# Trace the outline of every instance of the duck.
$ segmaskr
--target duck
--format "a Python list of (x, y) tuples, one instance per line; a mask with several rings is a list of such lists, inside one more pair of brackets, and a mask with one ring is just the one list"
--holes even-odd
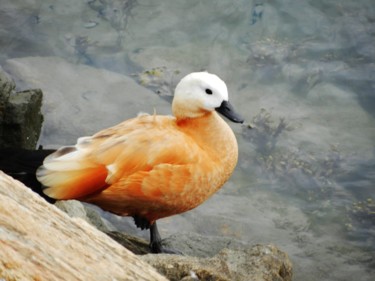
[(67, 200), (74, 199), (95, 205), (106, 211), (121, 216), (132, 216), (137, 227), (150, 230), (150, 250), (154, 253), (169, 253), (173, 251), (164, 247), (155, 221), (163, 218), (183, 213), (195, 208), (204, 202), (223, 186), (235, 169), (238, 159), (238, 144), (233, 130), (219, 114), (236, 123), (243, 123), (244, 119), (237, 113), (228, 99), (228, 90), (225, 82), (216, 75), (206, 72), (194, 72), (184, 76), (176, 86), (172, 103), (172, 115), (143, 114), (101, 131), (93, 135), (79, 138), (75, 145), (62, 147), (46, 157), (36, 172), (36, 177), (43, 187), (44, 195), (57, 200)]

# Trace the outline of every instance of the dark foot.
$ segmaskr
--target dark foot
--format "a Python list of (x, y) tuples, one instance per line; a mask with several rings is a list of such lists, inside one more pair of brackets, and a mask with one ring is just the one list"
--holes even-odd
[(133, 216), (135, 223), (137, 227), (142, 229), (142, 230), (146, 229), (150, 229), (150, 242), (149, 246), (152, 253), (159, 253), (174, 254), (183, 255), (181, 252), (176, 250), (167, 248), (162, 246), (160, 234), (159, 234), (157, 226), (155, 221), (152, 225), (147, 219), (139, 216)]
[(155, 222), (151, 225), (150, 226), (150, 249), (152, 253), (158, 253), (173, 254), (182, 255), (182, 253), (176, 250), (167, 248), (162, 246), (160, 234), (159, 234), (156, 222)]
[(150, 246), (149, 246), (152, 253), (159, 254), (159, 253), (170, 254), (183, 255), (183, 253), (177, 250), (172, 249), (162, 246), (160, 242), (159, 243), (153, 242), (155, 243), (150, 243)]

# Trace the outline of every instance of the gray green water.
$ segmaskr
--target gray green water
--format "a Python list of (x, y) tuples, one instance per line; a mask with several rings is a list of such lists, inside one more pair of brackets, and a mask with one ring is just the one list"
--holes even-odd
[[(232, 237), (253, 243), (274, 243), (289, 254), (294, 264), (296, 280), (374, 280), (375, 276), (375, 67), (375, 3), (371, 0), (324, 1), (318, 0), (259, 0), (209, 1), (189, 0), (133, 1), (97, 0), (75, 1), (31, 0), (27, 1), (1, 0), (0, 11), (0, 63), (4, 64), (7, 59), (34, 56), (57, 56), (75, 64), (83, 64), (124, 74), (168, 99), (178, 78), (189, 72), (204, 69), (217, 74), (227, 82), (232, 102), (253, 128), (233, 126), (240, 144), (240, 158), (236, 172), (222, 190), (205, 204), (193, 211), (160, 222), (163, 235), (187, 231)], [(119, 121), (111, 114), (102, 117), (110, 124)], [(48, 138), (43, 136), (40, 143), (47, 145)], [(44, 131), (44, 136), (55, 134), (51, 131)], [(63, 139), (61, 143), (71, 142), (70, 138)]]

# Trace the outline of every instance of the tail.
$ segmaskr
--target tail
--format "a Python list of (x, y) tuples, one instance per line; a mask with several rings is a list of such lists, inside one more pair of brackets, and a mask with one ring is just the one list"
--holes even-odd
[(43, 160), (43, 165), (38, 168), (36, 172), (36, 178), (42, 183), (45, 188), (43, 191), (47, 196), (57, 199), (79, 199), (99, 191), (107, 187), (106, 180), (108, 173), (106, 166), (93, 160), (91, 154), (85, 149), (80, 147), (80, 145), (72, 146), (63, 147), (51, 154)]
[(25, 184), (28, 187), (41, 196), (47, 201), (51, 203), (55, 203), (55, 199), (53, 199), (44, 194), (42, 184), (37, 180), (36, 175), (37, 168), (42, 165), (44, 159), (56, 150), (45, 150), (41, 149), (35, 150), (30, 150), (18, 148), (4, 148), (0, 150), (0, 170)]

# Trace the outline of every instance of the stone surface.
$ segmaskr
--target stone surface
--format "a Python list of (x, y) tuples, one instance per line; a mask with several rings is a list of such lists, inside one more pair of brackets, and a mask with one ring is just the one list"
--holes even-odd
[(34, 149), (39, 138), (43, 118), (41, 114), (42, 96), (43, 96), (42, 91), (38, 89), (32, 90), (27, 90), (19, 92), (15, 92), (15, 83), (5, 71), (4, 72), (0, 66), (0, 148), (11, 147)]
[(103, 232), (107, 233), (108, 232), (115, 231), (116, 229), (111, 223), (101, 216), (100, 212), (93, 208), (92, 205), (86, 204), (76, 200), (66, 200), (62, 201), (56, 201), (55, 206), (66, 213), (73, 218), (80, 218), (84, 220)]
[(225, 249), (215, 256), (211, 258), (199, 258), (182, 256), (162, 255), (145, 255), (140, 258), (154, 266), (160, 273), (164, 275), (170, 280), (195, 280), (206, 281), (210, 280), (221, 281), (229, 281), (233, 280), (240, 281), (246, 281), (250, 280), (257, 281), (273, 281), (292, 280), (292, 266), (286, 254), (282, 252), (273, 245), (257, 245), (239, 250), (233, 250)]
[(41, 129), (43, 118), (41, 114), (42, 94), (41, 90), (37, 89), (35, 90), (30, 90), (14, 93), (11, 95), (6, 106), (5, 116), (3, 124), (3, 134), (1, 138), (3, 148), (4, 147), (14, 147), (31, 149), (35, 149), (36, 145), (38, 141)]
[[(3, 102), (7, 102), (11, 93), (14, 91), (15, 87), (15, 83), (7, 73), (3, 70), (1, 66), (0, 67), (0, 106)], [(1, 109), (0, 112), (2, 112)]]
[(108, 232), (106, 232), (106, 234), (119, 243), (135, 254), (140, 255), (150, 254), (149, 242), (144, 239), (140, 238), (136, 236), (130, 235), (124, 232), (112, 231)]
[(181, 252), (185, 255), (199, 257), (209, 257), (213, 256), (217, 254), (224, 249), (231, 249), (236, 250), (246, 248), (249, 244), (233, 238), (221, 236), (216, 236), (202, 235), (192, 232), (188, 232), (186, 233), (177, 233), (165, 238), (163, 241), (163, 245), (168, 248), (175, 249)]
[(20, 183), (0, 172), (0, 280), (109, 280), (166, 280), (151, 267), (120, 245), (81, 219), (77, 218), (71, 218), (60, 210), (46, 202)]

